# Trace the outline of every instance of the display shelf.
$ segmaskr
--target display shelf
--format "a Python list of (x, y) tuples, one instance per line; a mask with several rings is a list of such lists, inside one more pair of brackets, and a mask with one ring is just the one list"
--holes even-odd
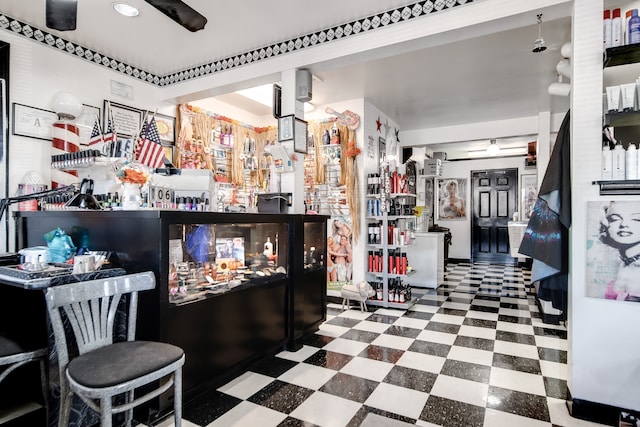
[(367, 305), (386, 307), (384, 308), (405, 309), (409, 309), (417, 302), (417, 298), (412, 297), (410, 301), (404, 303), (390, 302), (379, 300), (374, 300), (370, 299), (366, 301)]
[(96, 167), (111, 167), (115, 163), (119, 161), (127, 161), (127, 159), (123, 157), (90, 157), (83, 160), (93, 160), (86, 163), (79, 163), (71, 165), (65, 166), (59, 166), (52, 164), (50, 168), (57, 170), (71, 170), (84, 169)]
[(416, 198), (416, 194), (406, 193), (391, 193), (390, 192), (389, 197), (392, 198), (409, 197)]
[(622, 112), (609, 112), (605, 113), (603, 122), (605, 126), (621, 127), (626, 126), (640, 126), (640, 111), (624, 111)]
[(607, 48), (604, 52), (604, 57), (603, 64), (604, 68), (640, 62), (640, 45), (636, 44), (628, 45)]
[(414, 215), (389, 215), (387, 216), (388, 220), (405, 219), (416, 219), (416, 216)]
[(598, 181), (593, 181), (591, 184), (598, 185), (600, 189), (599, 191), (600, 195), (640, 195), (640, 180), (600, 180)]

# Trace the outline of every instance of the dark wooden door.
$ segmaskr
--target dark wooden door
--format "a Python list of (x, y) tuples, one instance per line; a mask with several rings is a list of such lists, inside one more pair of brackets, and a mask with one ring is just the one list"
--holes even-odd
[(518, 187), (517, 178), (517, 169), (502, 169), (498, 170), (472, 171), (472, 193), (473, 197), (472, 230), (472, 261), (487, 261), (499, 263), (511, 263), (515, 260), (510, 255), (508, 233), (508, 222), (517, 208), (517, 191)]

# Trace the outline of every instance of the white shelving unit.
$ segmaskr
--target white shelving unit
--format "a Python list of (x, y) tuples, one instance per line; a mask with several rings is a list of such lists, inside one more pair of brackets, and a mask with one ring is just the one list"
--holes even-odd
[[(367, 256), (370, 251), (374, 251), (382, 254), (382, 267), (381, 271), (375, 272), (367, 271), (366, 275), (368, 282), (382, 283), (382, 299), (371, 299), (367, 300), (367, 304), (389, 308), (408, 309), (416, 302), (416, 298), (411, 298), (402, 302), (391, 301), (389, 297), (390, 284), (390, 280), (401, 279), (403, 285), (408, 284), (406, 279), (415, 274), (416, 270), (409, 270), (404, 274), (399, 274), (395, 272), (389, 271), (389, 254), (396, 251), (404, 251), (408, 263), (407, 249), (411, 248), (412, 244), (393, 244), (396, 242), (389, 242), (388, 228), (391, 221), (400, 220), (414, 221), (416, 216), (410, 215), (388, 215), (388, 212), (382, 210), (382, 215), (374, 216), (367, 216), (367, 224), (375, 223), (380, 224), (380, 243), (367, 243)], [(411, 198), (415, 199), (415, 194), (401, 193), (388, 193), (383, 196), (368, 194), (366, 199), (382, 201), (386, 199), (392, 202), (396, 201), (401, 198)], [(364, 264), (368, 266), (368, 261)]]

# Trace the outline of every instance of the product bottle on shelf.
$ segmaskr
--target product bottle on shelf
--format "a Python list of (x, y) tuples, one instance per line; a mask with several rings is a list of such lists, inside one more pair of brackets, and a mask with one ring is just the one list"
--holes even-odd
[(604, 10), (603, 31), (603, 48), (605, 49), (611, 47), (612, 30), (611, 23), (611, 10)]
[(634, 143), (629, 143), (625, 157), (626, 164), (625, 165), (625, 179), (630, 180), (634, 180), (638, 179), (638, 151)]
[(625, 180), (625, 170), (626, 162), (625, 155), (626, 153), (622, 144), (619, 139), (614, 147), (613, 154), (613, 170), (612, 168), (613, 176), (613, 180)]
[(623, 25), (622, 20), (620, 14), (620, 9), (616, 7), (613, 11), (612, 24), (612, 47), (622, 46), (623, 34)]
[(612, 151), (607, 140), (604, 139), (602, 149), (602, 180), (613, 180), (613, 156)]
[(640, 16), (638, 16), (638, 9), (631, 9), (631, 16), (629, 20), (627, 34), (628, 32), (628, 44), (640, 43)]

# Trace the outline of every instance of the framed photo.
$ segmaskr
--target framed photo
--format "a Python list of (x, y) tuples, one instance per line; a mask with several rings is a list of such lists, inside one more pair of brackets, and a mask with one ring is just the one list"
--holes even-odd
[(278, 141), (285, 141), (294, 139), (294, 115), (286, 115), (288, 116), (283, 116), (278, 119)]
[(13, 112), (12, 131), (13, 135), (22, 136), (52, 141), (53, 123), (58, 120), (58, 115), (52, 111), (37, 108), (15, 103), (13, 103)]
[(537, 197), (538, 192), (537, 183), (537, 174), (523, 174), (521, 177), (521, 208), (520, 215), (522, 221), (528, 221), (531, 216)]
[(382, 163), (386, 161), (386, 142), (385, 138), (381, 137), (379, 137), (378, 143), (379, 163)]
[(140, 132), (142, 123), (142, 110), (105, 100), (103, 109), (104, 109), (103, 127), (105, 131), (108, 125), (109, 115), (109, 110), (111, 111), (114, 124), (115, 132), (119, 135), (135, 137)]
[(447, 178), (445, 179), (438, 179), (438, 196), (437, 219), (442, 220), (466, 220), (467, 178)]
[(173, 157), (174, 147), (172, 146), (163, 145), (163, 150), (166, 158), (172, 163), (173, 163)]
[(295, 118), (294, 139), (294, 150), (295, 152), (307, 154), (308, 148), (308, 122), (298, 118)]
[[(162, 142), (166, 144), (175, 145), (175, 130), (176, 118), (158, 113), (156, 113), (155, 116), (156, 124), (158, 129), (158, 133)], [(148, 116), (151, 117), (153, 116), (153, 112), (148, 112)]]

